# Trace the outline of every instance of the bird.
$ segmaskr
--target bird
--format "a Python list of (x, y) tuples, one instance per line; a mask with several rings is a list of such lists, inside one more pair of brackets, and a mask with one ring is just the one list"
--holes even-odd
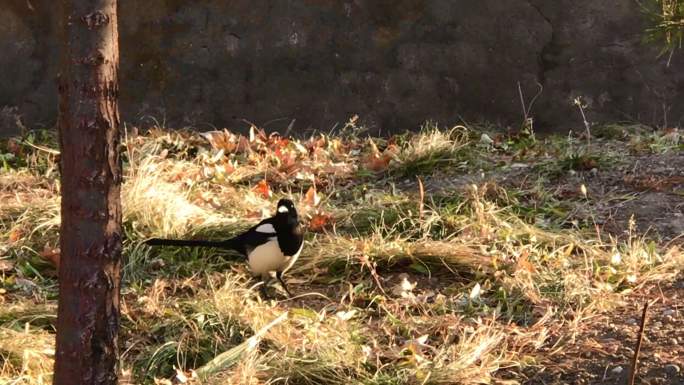
[(275, 215), (265, 219), (235, 237), (225, 240), (187, 240), (152, 238), (144, 242), (149, 246), (175, 246), (210, 247), (237, 251), (241, 255), (247, 258), (247, 263), (253, 276), (261, 278), (262, 283), (260, 290), (263, 296), (267, 297), (265, 287), (271, 277), (271, 272), (275, 271), (276, 277), (289, 297), (293, 297), (283, 279), (283, 274), (291, 268), (297, 260), (303, 248), (303, 232), (299, 222), (298, 214), (294, 203), (289, 199), (283, 198), (278, 201)]

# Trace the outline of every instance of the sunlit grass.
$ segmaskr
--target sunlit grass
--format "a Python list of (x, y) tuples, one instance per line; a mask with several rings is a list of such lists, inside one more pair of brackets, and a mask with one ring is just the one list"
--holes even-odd
[[(209, 384), (287, 383), (308, 384), (473, 384), (492, 383), (499, 372), (544, 363), (540, 349), (572, 338), (591, 316), (615, 306), (625, 294), (651, 282), (671, 279), (684, 265), (679, 249), (655, 244), (628, 227), (625, 240), (575, 227), (541, 225), (537, 218), (553, 215), (558, 203), (540, 186), (517, 191), (490, 181), (436, 193), (424, 190), (415, 178), (456, 176), (486, 162), (489, 168), (511, 154), (495, 146), (480, 146), (478, 135), (463, 127), (448, 129), (427, 126), (420, 132), (389, 140), (318, 135), (305, 140), (270, 137), (253, 128), (250, 139), (223, 130), (204, 137), (188, 132), (155, 129), (141, 136), (129, 131), (125, 141), (123, 200), (125, 236), (122, 298), (121, 371), (127, 383), (164, 383), (174, 377)], [(0, 369), (0, 383), (41, 384), (50, 382), (56, 296), (55, 272), (44, 258), (46, 248), (56, 248), (59, 223), (59, 191), (53, 153), (32, 149), (25, 166), (0, 173)], [(150, 236), (224, 238), (272, 213), (274, 203), (283, 195), (294, 199), (309, 230), (302, 258), (287, 277), (296, 295), (292, 300), (260, 301), (246, 267), (223, 252), (182, 248), (151, 249), (139, 242)], [(535, 169), (540, 181), (553, 173), (589, 172), (594, 164), (582, 165), (594, 156), (598, 167), (606, 155), (582, 155), (576, 141), (536, 141), (523, 151), (516, 146), (514, 155), (542, 165)]]

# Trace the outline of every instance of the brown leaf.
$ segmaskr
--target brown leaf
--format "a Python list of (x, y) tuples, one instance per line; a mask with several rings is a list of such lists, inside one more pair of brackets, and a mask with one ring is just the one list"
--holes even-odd
[(376, 172), (383, 171), (388, 168), (390, 161), (399, 153), (399, 149), (396, 145), (392, 144), (387, 147), (384, 152), (380, 152), (376, 144), (371, 140), (369, 140), (370, 148), (370, 154), (365, 158), (364, 162), (364, 166), (368, 169)]
[(245, 218), (247, 218), (251, 220), (260, 220), (264, 218), (264, 211), (263, 209), (261, 210), (256, 210), (250, 211), (246, 213)]
[(398, 146), (395, 144), (389, 144), (383, 153), (383, 155), (393, 157), (399, 154), (400, 150)]
[(317, 206), (320, 202), (320, 198), (317, 192), (315, 184), (311, 186), (305, 195), (304, 203), (308, 205), (313, 207)]
[(232, 160), (234, 161), (229, 161), (225, 163), (222, 165), (222, 169), (220, 171), (226, 175), (231, 174), (237, 169), (238, 165), (236, 160)]
[(223, 131), (211, 131), (203, 133), (202, 136), (206, 138), (209, 142), (212, 148), (219, 150), (223, 150), (228, 153), (232, 152), (237, 148), (236, 139), (236, 135), (224, 129)]
[(272, 196), (272, 192), (266, 180), (261, 180), (252, 190), (260, 196), (266, 199), (270, 198)]
[(10, 231), (9, 236), (9, 241), (10, 243), (14, 243), (20, 240), (24, 235), (22, 230), (18, 227), (15, 227)]
[(536, 269), (532, 263), (530, 263), (528, 258), (529, 252), (526, 250), (524, 250), (521, 255), (518, 259), (516, 263), (516, 269), (515, 267), (516, 272), (521, 271), (526, 271), (530, 273), (535, 273)]
[(250, 143), (247, 137), (243, 136), (244, 135), (239, 135), (237, 139), (237, 143), (236, 152), (241, 153), (247, 152), (250, 148)]
[(274, 152), (275, 157), (278, 159), (279, 165), (279, 170), (287, 173), (291, 171), (295, 168), (296, 164), (296, 155), (292, 153), (293, 152), (282, 147), (278, 147)]
[(271, 147), (275, 150), (286, 150), (289, 145), (290, 141), (286, 138), (281, 138), (277, 136), (272, 136), (268, 139), (271, 141)]
[(0, 272), (6, 272), (11, 271), (14, 267), (15, 266), (14, 262), (13, 262), (9, 260), (3, 260), (5, 259), (1, 260), (0, 261)]
[(389, 167), (390, 158), (378, 155), (372, 155), (365, 160), (364, 165), (367, 169), (377, 172), (379, 171), (383, 171)]
[(7, 143), (8, 148), (9, 152), (10, 152), (16, 156), (19, 157), (23, 155), (23, 149), (22, 147), (16, 139), (12, 138), (10, 138)]
[(60, 248), (53, 248), (45, 244), (43, 251), (39, 255), (44, 259), (51, 263), (56, 269), (59, 269), (60, 259)]
[(309, 229), (314, 232), (319, 232), (324, 230), (332, 221), (332, 216), (325, 213), (319, 212), (314, 214), (311, 219), (309, 223)]

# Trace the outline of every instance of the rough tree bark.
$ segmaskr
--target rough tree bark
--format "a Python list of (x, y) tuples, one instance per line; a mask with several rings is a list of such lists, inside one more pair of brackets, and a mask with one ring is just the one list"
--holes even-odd
[(64, 19), (62, 65), (59, 82), (60, 104), (59, 126), (61, 153), (61, 252), (59, 278), (59, 297), (54, 384), (116, 384), (118, 352), (120, 263), (121, 251), (120, 160), (119, 155), (118, 68), (119, 62), (117, 20), (117, 0), (62, 0)]

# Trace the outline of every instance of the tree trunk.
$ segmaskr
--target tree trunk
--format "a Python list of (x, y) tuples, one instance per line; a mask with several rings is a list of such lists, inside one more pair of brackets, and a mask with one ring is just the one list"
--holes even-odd
[(59, 276), (59, 298), (54, 385), (116, 384), (118, 353), (120, 261), (121, 253), (121, 217), (120, 194), (121, 172), (119, 153), (118, 72), (119, 59), (117, 21), (117, 0), (63, 0), (64, 17), (62, 67), (59, 82), (60, 104), (59, 123), (61, 155), (61, 252)]

